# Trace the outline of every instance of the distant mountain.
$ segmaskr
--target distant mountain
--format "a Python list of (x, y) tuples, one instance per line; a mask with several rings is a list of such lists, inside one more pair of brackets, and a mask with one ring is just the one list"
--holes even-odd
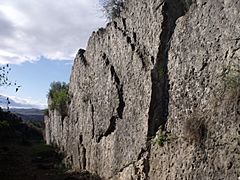
[[(3, 95), (0, 95), (0, 107), (3, 107), (1, 108), (6, 109), (8, 104), (8, 106), (10, 111), (15, 114), (22, 118), (25, 121), (43, 121), (44, 114), (44, 110), (41, 110), (37, 108), (39, 106), (31, 104), (24, 100), (18, 100), (16, 97), (16, 100), (13, 100), (13, 98), (9, 98)], [(8, 103), (8, 99), (10, 103), (9, 105)]]
[(10, 109), (11, 112), (17, 115), (23, 119), (25, 121), (43, 121), (44, 117), (44, 110), (36, 109), (35, 108), (29, 109), (24, 109), (20, 108), (22, 109), (17, 108), (19, 109), (13, 108), (15, 109)]
[(39, 105), (33, 104), (30, 103), (25, 100), (21, 99), (8, 98), (9, 97), (2, 95), (0, 95), (0, 107), (5, 108), (7, 107), (7, 102), (8, 104), (7, 97), (9, 100), (10, 104), (9, 105), (10, 108), (14, 108), (29, 109), (33, 109), (31, 108), (35, 109), (39, 108)]

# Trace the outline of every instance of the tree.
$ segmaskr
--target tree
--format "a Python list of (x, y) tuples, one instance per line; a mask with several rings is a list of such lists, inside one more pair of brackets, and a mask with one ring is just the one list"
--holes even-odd
[(48, 94), (48, 98), (52, 99), (50, 100), (52, 101), (50, 105), (50, 109), (52, 110), (56, 109), (63, 117), (67, 116), (68, 106), (68, 105), (70, 101), (70, 97), (68, 92), (69, 86), (64, 82), (55, 82), (55, 81), (50, 84), (50, 89)]
[(123, 11), (124, 7), (124, 0), (103, 0), (102, 2), (103, 10), (106, 16), (109, 20), (112, 20), (120, 16), (120, 13)]
[(68, 85), (64, 82), (55, 81), (50, 84), (50, 89), (47, 96), (51, 98), (53, 98), (54, 93), (60, 91), (62, 89), (68, 89)]

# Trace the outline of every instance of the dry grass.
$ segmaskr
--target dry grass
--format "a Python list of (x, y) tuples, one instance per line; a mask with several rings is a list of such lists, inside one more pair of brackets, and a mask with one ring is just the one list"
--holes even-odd
[(187, 139), (192, 143), (199, 144), (197, 145), (203, 144), (206, 139), (207, 133), (207, 128), (206, 123), (204, 118), (199, 115), (195, 113), (196, 114), (192, 116), (187, 119), (184, 125), (184, 129), (186, 138)]

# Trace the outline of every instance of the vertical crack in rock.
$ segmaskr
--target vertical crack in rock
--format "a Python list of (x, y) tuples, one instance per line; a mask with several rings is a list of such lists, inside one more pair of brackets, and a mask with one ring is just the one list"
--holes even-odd
[(125, 104), (123, 96), (123, 84), (120, 84), (120, 80), (116, 73), (116, 72), (113, 66), (111, 64), (111, 68), (110, 69), (112, 77), (113, 77), (116, 84), (116, 86), (118, 93), (119, 104), (117, 110), (118, 116), (121, 120), (123, 117), (123, 113), (125, 106)]
[[(123, 18), (122, 20), (124, 28), (125, 29), (121, 29), (120, 26), (119, 28), (117, 22), (114, 21), (113, 24), (114, 24), (114, 28), (122, 32), (123, 37), (126, 37), (126, 42), (131, 46), (131, 50), (134, 52), (136, 49), (136, 52), (140, 59), (142, 63), (142, 68), (147, 69), (147, 64), (145, 59), (145, 55), (149, 55), (149, 52), (146, 51), (146, 47), (142, 44), (140, 45), (137, 41), (137, 37), (135, 32), (132, 32), (132, 39), (129, 35), (129, 32), (127, 31), (126, 24), (126, 19)], [(133, 37), (133, 42), (132, 40)]]
[[(115, 131), (116, 127), (116, 122), (118, 118), (122, 119), (123, 117), (123, 113), (125, 106), (124, 98), (123, 93), (123, 84), (120, 83), (120, 79), (117, 75), (115, 69), (113, 65), (111, 65), (110, 68), (111, 75), (116, 85), (118, 95), (119, 103), (117, 109), (117, 116), (112, 116), (110, 120), (110, 124), (109, 124), (108, 128), (104, 134), (100, 134), (96, 141), (98, 144), (105, 135), (105, 137), (111, 134)], [(105, 60), (109, 60), (108, 59), (105, 55), (104, 58)], [(92, 120), (93, 122), (94, 125), (94, 120)]]
[(117, 109), (117, 112), (120, 119), (124, 118), (123, 117), (123, 113), (125, 106), (125, 104), (123, 96), (123, 85), (120, 85), (120, 87), (118, 87), (118, 91), (119, 101), (119, 105)]
[(94, 107), (92, 103), (91, 106), (91, 113), (92, 127), (92, 140), (94, 138), (95, 134), (94, 132), (95, 130), (94, 115)]
[[(117, 84), (117, 86), (121, 85), (120, 84), (120, 80), (116, 73), (115, 69), (113, 65), (112, 64), (110, 69), (111, 73), (111, 74), (114, 79), (114, 80)], [(118, 88), (118, 87), (117, 87), (117, 88)]]
[(102, 57), (104, 61), (105, 59), (105, 64), (107, 67), (110, 63), (108, 58), (107, 57), (106, 53), (103, 53)]
[(142, 63), (142, 68), (145, 68), (146, 70), (146, 64), (144, 54), (147, 54), (144, 47), (144, 50), (140, 49), (140, 46), (136, 51)]
[(117, 118), (118, 117), (114, 116), (110, 119), (110, 124), (107, 130), (104, 135), (105, 136), (107, 136), (114, 132), (116, 128), (116, 122)]
[(82, 144), (82, 166), (85, 171), (86, 168), (86, 149)]
[[(162, 27), (162, 31), (160, 35), (160, 45), (158, 49), (158, 53), (156, 59), (152, 58), (151, 59), (152, 62), (155, 63), (154, 67), (151, 72), (152, 84), (152, 92), (149, 113), (148, 128), (148, 132), (147, 137), (150, 138), (154, 137), (160, 127), (164, 130), (168, 115), (169, 93), (168, 65), (169, 51), (172, 36), (174, 32), (176, 26), (176, 22), (178, 18), (184, 15), (188, 10), (192, 4), (192, 0), (166, 0), (162, 5), (162, 14), (163, 18)], [(151, 149), (151, 143), (147, 143), (147, 152), (148, 152), (147, 156), (144, 160), (144, 166), (143, 171), (147, 179), (149, 178), (148, 176), (150, 168), (149, 160)], [(142, 156), (143, 152), (140, 152), (138, 159)]]
[(99, 143), (103, 137), (105, 137), (111, 134), (115, 131), (116, 127), (116, 121), (118, 117), (114, 116), (110, 119), (110, 124), (108, 128), (104, 134), (99, 136), (97, 139), (97, 143)]
[(80, 135), (79, 138), (79, 143), (82, 144), (83, 140), (83, 135)]
[(162, 31), (160, 37), (160, 44), (154, 67), (151, 72), (152, 84), (152, 93), (149, 112), (149, 116), (148, 127), (149, 125), (148, 134), (149, 139), (157, 134), (156, 133), (161, 126), (163, 129), (167, 121), (168, 112), (169, 94), (169, 90), (168, 67), (167, 69), (168, 61), (168, 54), (170, 46), (171, 40), (176, 24), (177, 19), (185, 14), (190, 6), (186, 7), (186, 4), (189, 4), (190, 0), (181, 0), (183, 1), (175, 0), (166, 0), (162, 8), (163, 21), (162, 24)]
[(126, 18), (122, 18), (122, 21), (125, 32), (127, 28), (126, 27)]

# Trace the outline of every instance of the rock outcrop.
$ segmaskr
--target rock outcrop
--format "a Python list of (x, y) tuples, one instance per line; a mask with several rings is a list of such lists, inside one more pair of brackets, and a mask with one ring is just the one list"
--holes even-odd
[(240, 56), (240, 0), (131, 0), (126, 2), (125, 10), (120, 17), (109, 23), (105, 29), (101, 28), (90, 37), (86, 51), (80, 49), (74, 61), (70, 82), (69, 92), (72, 97), (68, 112), (68, 116), (63, 119), (57, 111), (50, 111), (49, 116), (45, 118), (47, 143), (57, 145), (66, 155), (66, 163), (77, 171), (86, 170), (97, 174), (105, 179), (121, 180), (142, 179), (158, 180), (189, 179), (227, 179), (231, 180), (236, 179), (240, 176), (240, 76), (239, 68)]

